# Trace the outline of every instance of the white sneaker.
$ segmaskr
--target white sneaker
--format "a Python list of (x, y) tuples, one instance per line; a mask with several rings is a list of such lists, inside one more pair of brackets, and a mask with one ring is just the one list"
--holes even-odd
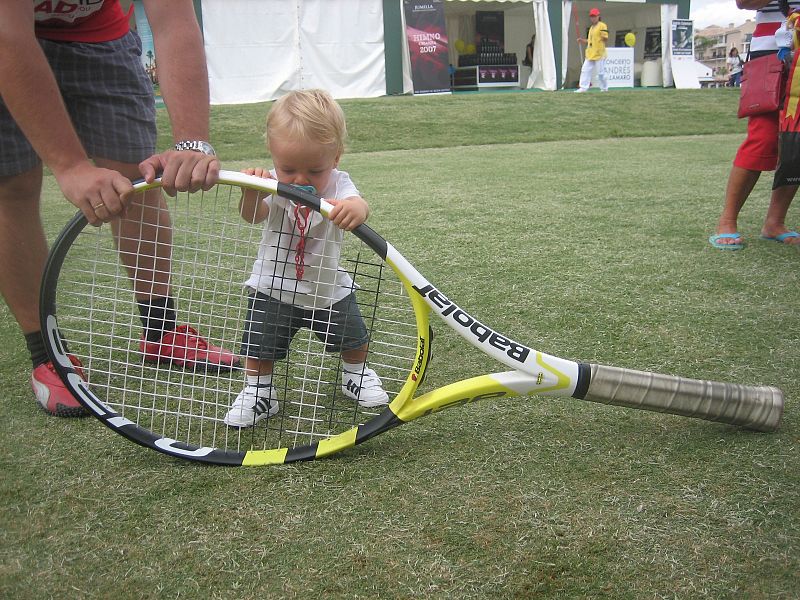
[(365, 367), (363, 371), (355, 373), (343, 369), (343, 375), (342, 392), (348, 397), (358, 402), (361, 407), (374, 407), (387, 404), (389, 401), (389, 395), (383, 390), (381, 381), (374, 370)]
[(225, 424), (231, 427), (242, 428), (254, 426), (261, 418), (272, 416), (280, 410), (276, 391), (273, 385), (259, 387), (253, 386), (247, 386), (241, 391), (223, 419)]
[(575, 90), (575, 93), (584, 93), (588, 91), (588, 89), (580, 88), (579, 88)]

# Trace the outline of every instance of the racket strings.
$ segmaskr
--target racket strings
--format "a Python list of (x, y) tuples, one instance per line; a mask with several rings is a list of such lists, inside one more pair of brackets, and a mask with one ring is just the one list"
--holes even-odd
[[(353, 235), (343, 233), (341, 243), (333, 243), (313, 225), (320, 215), (312, 213), (304, 247), (305, 279), (299, 283), (295, 276), (296, 231), (293, 224), (277, 221), (252, 225), (239, 215), (240, 187), (219, 184), (207, 192), (184, 193), (157, 210), (152, 225), (169, 244), (142, 244), (143, 228), (124, 222), (113, 236), (110, 226), (84, 229), (68, 251), (59, 278), (57, 301), (59, 326), (71, 351), (83, 362), (90, 388), (108, 407), (144, 429), (187, 444), (236, 451), (304, 446), (346, 431), (378, 414), (384, 407), (365, 408), (343, 393), (340, 350), (326, 341), (335, 327), (336, 285), (312, 285), (310, 275), (327, 282), (348, 280), (369, 335), (367, 364), (377, 372), (391, 400), (403, 386), (413, 365), (417, 340), (415, 315), (404, 286), (382, 260)], [(144, 362), (141, 350), (143, 328), (135, 298), (165, 282), (175, 303), (178, 323), (191, 325), (209, 344), (240, 355), (248, 316), (248, 293), (245, 283), (252, 278), (255, 262), (267, 255), (272, 258), (269, 271), (259, 270), (260, 279), (278, 283), (280, 300), (296, 298), (300, 304), (313, 294), (324, 307), (308, 311), (309, 317), (290, 342), (287, 358), (275, 361), (272, 380), (278, 395), (281, 410), (252, 427), (239, 429), (226, 426), (222, 420), (245, 385), (244, 363), (228, 371), (181, 369), (170, 363)], [(272, 229), (274, 244), (264, 249), (265, 229)]]

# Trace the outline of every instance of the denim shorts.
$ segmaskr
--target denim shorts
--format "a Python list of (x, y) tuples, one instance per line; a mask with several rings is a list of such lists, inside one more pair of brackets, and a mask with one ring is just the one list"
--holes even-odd
[[(52, 69), (72, 123), (87, 153), (93, 158), (100, 158), (133, 164), (137, 164), (154, 154), (156, 141), (155, 101), (152, 84), (141, 62), (142, 44), (136, 32), (130, 32), (121, 38), (107, 42), (95, 43), (60, 42), (40, 39), (39, 42)], [(0, 98), (0, 176), (19, 175), (37, 166), (41, 161)], [(41, 110), (50, 109), (42, 105)]]
[(354, 294), (350, 295), (326, 309), (309, 309), (281, 302), (263, 293), (256, 292), (250, 295), (247, 318), (243, 335), (241, 354), (249, 358), (274, 361), (286, 358), (292, 339), (299, 330), (304, 327), (312, 330), (319, 339), (326, 344), (327, 352), (339, 352), (356, 349), (368, 343), (369, 336)]

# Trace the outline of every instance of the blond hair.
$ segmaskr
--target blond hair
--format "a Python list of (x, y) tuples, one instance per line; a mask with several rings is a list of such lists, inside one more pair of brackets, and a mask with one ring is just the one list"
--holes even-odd
[(290, 91), (274, 103), (267, 117), (267, 140), (278, 138), (286, 140), (294, 140), (317, 143), (335, 148), (340, 155), (343, 151), (347, 134), (344, 113), (339, 105), (328, 92), (320, 89)]

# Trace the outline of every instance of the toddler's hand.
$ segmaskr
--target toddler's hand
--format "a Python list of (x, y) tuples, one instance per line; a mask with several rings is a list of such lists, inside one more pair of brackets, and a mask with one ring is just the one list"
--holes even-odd
[(334, 207), (330, 213), (329, 217), (337, 227), (347, 231), (351, 231), (365, 222), (369, 214), (369, 208), (366, 202), (358, 196), (354, 196), (343, 200), (328, 200)]

